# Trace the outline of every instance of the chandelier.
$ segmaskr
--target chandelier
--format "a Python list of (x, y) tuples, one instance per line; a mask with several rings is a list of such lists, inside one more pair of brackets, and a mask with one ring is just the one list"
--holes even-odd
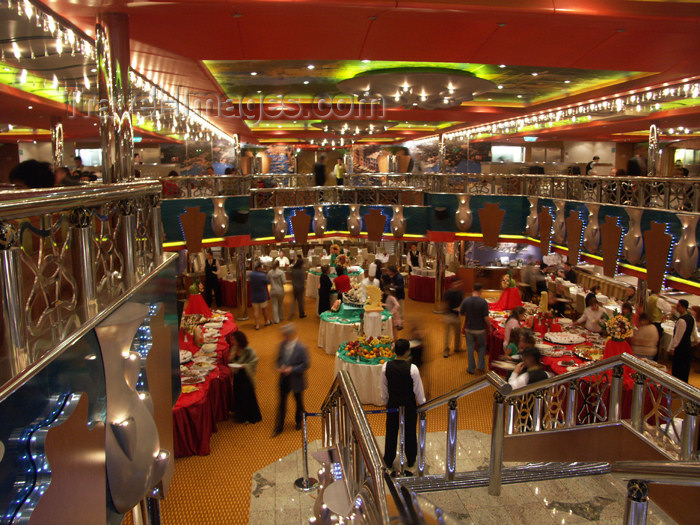
[(430, 109), (441, 109), (459, 106), (463, 102), (473, 100), (474, 96), (491, 90), (497, 87), (492, 82), (478, 77), (468, 72), (445, 68), (399, 68), (368, 71), (340, 82), (336, 85), (341, 91), (352, 94), (362, 99), (380, 98), (388, 109), (395, 107)]

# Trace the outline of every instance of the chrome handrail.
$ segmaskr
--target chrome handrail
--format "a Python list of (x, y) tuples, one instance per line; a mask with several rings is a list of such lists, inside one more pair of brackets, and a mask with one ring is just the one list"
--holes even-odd
[(611, 464), (611, 472), (614, 476), (624, 480), (629, 480), (633, 479), (642, 480), (648, 483), (670, 484), (687, 486), (700, 487), (700, 462), (679, 462), (657, 461), (616, 461)]
[(0, 191), (0, 220), (18, 219), (63, 211), (67, 208), (99, 206), (107, 201), (118, 201), (124, 199), (132, 200), (139, 197), (155, 194), (160, 194), (162, 187), (160, 183), (149, 180), (108, 184), (98, 184), (81, 187), (70, 186), (70, 187)]
[(641, 373), (667, 388), (671, 389), (689, 399), (700, 404), (700, 390), (676, 378), (668, 373), (662, 371), (629, 354), (620, 354), (571, 371), (514, 390), (506, 395), (506, 399), (546, 389), (556, 385), (565, 384), (572, 380), (590, 376), (597, 373), (601, 373), (621, 365), (625, 365)]
[(419, 413), (423, 413), (443, 405), (480, 390), (488, 386), (492, 386), (500, 393), (505, 396), (512, 392), (512, 387), (497, 374), (491, 370), (485, 375), (477, 378), (455, 389), (430, 400), (416, 408)]

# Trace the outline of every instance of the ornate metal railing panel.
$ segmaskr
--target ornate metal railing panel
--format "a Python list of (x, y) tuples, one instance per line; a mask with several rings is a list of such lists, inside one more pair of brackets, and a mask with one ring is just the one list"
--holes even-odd
[(633, 429), (643, 435), (672, 458), (688, 461), (698, 459), (697, 429), (700, 422), (700, 390), (690, 386), (632, 356), (624, 354), (514, 391), (504, 399), (507, 407), (505, 429), (509, 434), (606, 423), (614, 423), (625, 419)]
[(0, 355), (0, 385), (15, 377), (102, 310), (153, 270), (162, 260), (162, 229), (159, 204), (161, 185), (157, 182), (136, 182), (98, 186), (0, 192), (0, 297), (2, 301), (3, 343)]

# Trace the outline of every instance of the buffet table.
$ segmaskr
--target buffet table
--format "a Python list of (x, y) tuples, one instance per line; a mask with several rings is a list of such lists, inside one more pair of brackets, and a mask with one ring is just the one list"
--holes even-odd
[[(408, 294), (409, 298), (415, 301), (432, 303), (435, 299), (435, 276), (422, 276), (412, 273), (409, 278), (409, 285)], [(445, 289), (448, 289), (451, 284), (456, 278), (455, 274), (452, 272), (446, 272), (445, 285)]]
[[(324, 349), (326, 353), (330, 355), (335, 354), (341, 343), (353, 340), (357, 337), (357, 329), (359, 327), (361, 308), (353, 307), (343, 304), (338, 312), (328, 311), (321, 314), (318, 337), (318, 346)], [(381, 326), (381, 335), (392, 336), (392, 316), (387, 310), (382, 311)]]
[[(311, 269), (307, 272), (306, 291), (306, 296), (312, 298), (318, 298), (318, 291), (321, 273), (320, 269)], [(364, 273), (362, 269), (358, 267), (350, 267), (348, 274), (352, 283), (355, 284), (361, 284), (363, 274)], [(332, 272), (328, 274), (332, 281), (336, 277), (336, 273)]]
[(383, 406), (381, 390), (382, 380), (382, 370), (383, 364), (377, 364), (375, 365), (350, 362), (343, 359), (340, 355), (336, 354), (334, 375), (337, 375), (339, 371), (347, 371), (350, 376), (357, 391), (361, 403)]
[[(209, 454), (211, 434), (216, 431), (216, 422), (228, 419), (232, 396), (231, 373), (227, 365), (229, 349), (225, 336), (238, 329), (231, 315), (227, 313), (216, 345), (217, 361), (216, 368), (207, 375), (204, 382), (196, 385), (197, 389), (191, 393), (181, 393), (173, 409), (174, 452), (176, 457)], [(179, 331), (179, 348), (194, 353), (198, 351), (192, 336)]]

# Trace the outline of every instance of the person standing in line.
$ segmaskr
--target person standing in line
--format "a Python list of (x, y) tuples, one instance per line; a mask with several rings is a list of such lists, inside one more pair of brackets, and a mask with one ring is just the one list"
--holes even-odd
[(385, 289), (382, 302), (384, 308), (392, 314), (392, 330), (393, 338), (396, 339), (398, 335), (398, 331), (402, 325), (403, 321), (401, 315), (400, 306), (395, 297), (395, 290), (391, 286)]
[(262, 312), (265, 322), (265, 326), (272, 324), (268, 317), (267, 309), (268, 305), (268, 293), (267, 286), (269, 282), (267, 275), (263, 271), (263, 265), (259, 260), (255, 266), (255, 270), (248, 274), (248, 278), (250, 285), (250, 297), (253, 309), (255, 325), (255, 329), (259, 330), (259, 323), (260, 313)]
[(461, 326), (459, 314), (459, 310), (463, 300), (462, 282), (455, 280), (445, 294), (444, 313), (443, 321), (445, 325), (445, 347), (443, 355), (444, 359), (450, 356), (450, 334), (453, 333), (454, 347), (454, 353), (460, 352), (461, 340), (461, 336), (460, 332)]
[(296, 430), (301, 430), (302, 414), (304, 412), (303, 393), (307, 386), (305, 373), (310, 365), (310, 360), (307, 347), (298, 340), (296, 326), (290, 323), (283, 325), (280, 329), (283, 339), (279, 347), (277, 362), (277, 370), (279, 374), (279, 402), (276, 423), (272, 436), (275, 437), (283, 431), (288, 393), (292, 392), (296, 402), (296, 410), (295, 414)]
[(338, 294), (338, 298), (342, 300), (342, 294), (349, 292), (352, 288), (352, 284), (345, 268), (341, 266), (336, 266), (336, 272), (337, 276), (334, 280), (333, 283)]
[(205, 253), (205, 292), (204, 296), (207, 306), (211, 308), (213, 299), (212, 294), (215, 298), (217, 307), (221, 308), (222, 304), (221, 294), (221, 290), (218, 275), (219, 266), (218, 263), (214, 257), (211, 249), (207, 249)]
[[(391, 284), (395, 289), (395, 296), (400, 306), (401, 317), (404, 318), (405, 317), (405, 313), (404, 309), (405, 305), (405, 285), (404, 278), (398, 271), (397, 267), (392, 265), (388, 269), (391, 280)], [(399, 327), (400, 330), (402, 327)]]
[(595, 167), (600, 159), (600, 157), (596, 155), (595, 155), (592, 160), (586, 166), (585, 170), (585, 174), (587, 175), (591, 174), (592, 171), (594, 175), (595, 173)]
[(336, 186), (343, 186), (345, 176), (347, 172), (343, 161), (342, 157), (339, 157), (335, 166), (334, 167), (334, 173), (336, 181)]
[(321, 155), (318, 160), (313, 166), (314, 180), (314, 186), (321, 186), (325, 185), (326, 179), (326, 173), (325, 162), (326, 158), (325, 155)]
[[(491, 332), (492, 328), (489, 316), (489, 309), (487, 301), (481, 297), (482, 291), (482, 285), (479, 283), (474, 283), (473, 292), (471, 296), (464, 299), (460, 307), (460, 314), (464, 319), (464, 328), (467, 347), (468, 359), (468, 374), (474, 374), (477, 367), (479, 371), (484, 372), (485, 366), (486, 334)], [(474, 353), (475, 345), (478, 352), (478, 364), (475, 366)]]
[(695, 321), (692, 315), (688, 310), (689, 305), (688, 301), (684, 299), (680, 299), (675, 308), (679, 315), (679, 317), (675, 324), (673, 336), (668, 352), (672, 357), (672, 375), (677, 378), (688, 383), (692, 353), (692, 347), (697, 341), (697, 334), (695, 328)]
[[(417, 454), (417, 438), (416, 434), (417, 414), (417, 406), (426, 402), (423, 385), (417, 366), (409, 361), (410, 342), (405, 339), (397, 339), (394, 345), (395, 359), (384, 364), (382, 368), (382, 400), (388, 409), (397, 409), (404, 406), (405, 442), (406, 462), (409, 468), (413, 468)], [(386, 419), (386, 426), (385, 451), (383, 459), (386, 466), (391, 470), (396, 456), (399, 427), (399, 411), (395, 413), (388, 413)], [(405, 471), (405, 475), (412, 476), (411, 472)], [(396, 471), (392, 471), (392, 476), (396, 476)]]
[(229, 367), (232, 371), (233, 387), (233, 408), (234, 418), (238, 423), (253, 424), (262, 420), (261, 414), (255, 391), (255, 377), (258, 361), (258, 357), (254, 350), (250, 347), (246, 335), (238, 329), (227, 337), (232, 351), (229, 356)]
[(288, 318), (291, 320), (294, 316), (295, 302), (298, 307), (299, 318), (305, 318), (304, 304), (306, 277), (306, 271), (304, 270), (302, 258), (297, 258), (291, 270), (291, 277), (293, 292), (293, 300)]
[(318, 313), (319, 315), (326, 311), (330, 310), (331, 306), (330, 301), (331, 292), (333, 287), (333, 281), (330, 279), (329, 274), (330, 269), (329, 265), (323, 265), (321, 268), (321, 275), (319, 280), (318, 301)]
[(272, 304), (272, 319), (273, 323), (277, 324), (284, 318), (283, 307), (283, 302), (285, 293), (284, 288), (286, 281), (285, 273), (280, 268), (280, 263), (278, 259), (273, 262), (272, 268), (267, 275), (270, 286), (270, 297)]

